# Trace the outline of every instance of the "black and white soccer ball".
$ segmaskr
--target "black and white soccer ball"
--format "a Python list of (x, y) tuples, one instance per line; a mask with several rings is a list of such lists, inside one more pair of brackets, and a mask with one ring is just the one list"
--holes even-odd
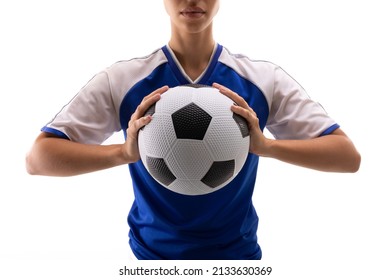
[(171, 88), (161, 96), (160, 100), (147, 111), (144, 115), (152, 115), (152, 121), (140, 130), (138, 138), (139, 150), (142, 162), (152, 177), (165, 187), (174, 192), (187, 195), (200, 195), (210, 193), (221, 189), (234, 179), (245, 163), (249, 150), (249, 129), (245, 119), (231, 111), (232, 100), (221, 93), (216, 89), (208, 86), (190, 85)]

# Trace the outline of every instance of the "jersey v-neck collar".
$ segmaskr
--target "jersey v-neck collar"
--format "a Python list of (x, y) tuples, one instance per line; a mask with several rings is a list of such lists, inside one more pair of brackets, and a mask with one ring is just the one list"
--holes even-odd
[(205, 70), (197, 79), (193, 81), (185, 72), (183, 68), (179, 62), (171, 48), (166, 44), (162, 49), (174, 74), (180, 83), (181, 84), (205, 84), (208, 80), (212, 73), (218, 61), (220, 55), (223, 49), (221, 45), (217, 44), (216, 45), (208, 65)]

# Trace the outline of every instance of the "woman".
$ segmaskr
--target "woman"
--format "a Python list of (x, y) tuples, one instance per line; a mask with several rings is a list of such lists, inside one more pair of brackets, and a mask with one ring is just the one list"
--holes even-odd
[[(128, 216), (130, 245), (135, 256), (139, 259), (260, 259), (262, 254), (256, 236), (258, 220), (252, 201), (259, 156), (270, 157), (300, 166), (324, 171), (341, 172), (357, 172), (360, 164), (360, 156), (352, 143), (336, 122), (327, 115), (320, 105), (309, 99), (300, 85), (279, 67), (271, 63), (251, 60), (245, 57), (230, 54), (225, 48), (215, 42), (213, 36), (213, 20), (219, 9), (219, 0), (164, 0), (166, 10), (171, 20), (171, 37), (169, 43), (146, 57), (116, 63), (98, 74), (43, 128), (26, 159), (28, 173), (55, 176), (71, 176), (100, 170), (128, 163), (135, 195), (135, 200)], [(148, 173), (140, 160), (137, 141), (138, 130), (152, 120), (152, 116), (144, 116), (146, 109), (158, 101), (168, 88), (190, 83), (211, 85), (235, 101), (232, 111), (244, 117), (249, 123), (251, 140), (248, 158), (242, 170), (230, 184), (220, 190), (206, 195), (188, 196), (173, 192), (159, 185)], [(123, 144), (109, 145), (99, 145), (113, 133), (122, 129), (127, 137)], [(276, 139), (267, 139), (262, 132), (266, 126)]]

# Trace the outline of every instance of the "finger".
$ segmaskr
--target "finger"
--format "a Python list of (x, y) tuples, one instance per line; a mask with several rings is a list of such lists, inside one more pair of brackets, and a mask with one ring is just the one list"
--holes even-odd
[(240, 106), (234, 104), (231, 106), (231, 110), (235, 113), (243, 117), (249, 121), (250, 116), (251, 118), (251, 113), (246, 109)]
[(216, 88), (220, 90), (220, 92), (234, 101), (236, 105), (240, 106), (248, 110), (256, 117), (257, 115), (256, 113), (249, 105), (245, 100), (245, 99), (233, 91), (228, 88), (217, 83), (215, 83), (212, 85)]
[(139, 129), (140, 129), (146, 125), (151, 122), (152, 118), (153, 117), (149, 115), (140, 118), (132, 122), (129, 122), (128, 133), (134, 136), (136, 136), (138, 133)]
[(243, 117), (244, 118), (250, 123), (254, 125), (257, 125), (258, 121), (258, 119), (255, 113), (252, 112), (254, 111), (250, 109), (246, 109), (240, 106), (236, 105), (232, 105), (231, 110), (235, 113)]
[(221, 93), (233, 100), (236, 104), (247, 109), (249, 109), (250, 108), (248, 104), (243, 97), (242, 97), (233, 91), (228, 88), (217, 83), (213, 83), (213, 87), (217, 88), (220, 92)]
[(137, 119), (143, 116), (147, 110), (161, 98), (161, 96), (160, 94), (156, 94), (154, 95), (147, 98), (149, 99), (144, 99), (137, 107), (133, 115), (134, 118)]
[(164, 86), (162, 87), (161, 87), (157, 89), (148, 95), (143, 98), (146, 99), (150, 99), (148, 98), (152, 97), (157, 94), (161, 95), (162, 94), (168, 90), (169, 88), (168, 86)]
[(159, 88), (146, 96), (145, 96), (141, 102), (141, 104), (143, 103), (147, 103), (147, 105), (151, 105), (154, 103), (150, 104), (150, 103), (154, 101), (151, 101), (159, 98), (155, 96), (159, 96), (168, 90), (169, 88), (168, 86), (164, 86), (160, 88)]
[(149, 108), (161, 98), (161, 94), (162, 94), (168, 90), (169, 88), (168, 86), (164, 86), (160, 88), (159, 88), (143, 98), (142, 102), (137, 106), (137, 108), (132, 116), (133, 121), (142, 117), (148, 108)]

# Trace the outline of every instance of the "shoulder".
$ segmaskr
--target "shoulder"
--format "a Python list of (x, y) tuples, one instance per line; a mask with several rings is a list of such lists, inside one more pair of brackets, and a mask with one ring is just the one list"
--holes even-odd
[(133, 58), (131, 59), (118, 61), (106, 68), (106, 72), (110, 75), (121, 73), (128, 73), (132, 71), (138, 71), (138, 70), (146, 67), (151, 68), (156, 68), (161, 64), (166, 62), (167, 60), (161, 48), (160, 48), (145, 56)]
[(103, 72), (105, 72), (109, 83), (112, 94), (114, 97), (120, 100), (126, 92), (141, 80), (148, 76), (151, 73), (158, 67), (163, 64), (167, 63), (167, 60), (161, 48), (159, 48), (150, 54), (142, 57), (134, 58), (128, 60), (124, 60), (116, 62), (110, 66), (106, 68)]
[(279, 66), (272, 62), (265, 60), (255, 59), (251, 58), (246, 55), (239, 53), (233, 53), (229, 51), (226, 47), (224, 47), (220, 57), (220, 61), (233, 68), (238, 69), (242, 72), (250, 73), (251, 71), (255, 71), (256, 75), (264, 73), (268, 75), (272, 74), (275, 70), (279, 68)]
[(249, 57), (243, 54), (236, 54), (231, 52), (226, 48), (224, 47), (220, 57), (220, 62), (224, 64), (228, 67), (234, 70), (237, 74), (246, 79), (250, 81), (257, 86), (262, 89), (264, 94), (268, 95), (272, 94), (274, 82), (275, 82), (277, 72), (280, 67), (276, 64), (269, 61), (263, 60), (256, 60)]
[(227, 48), (223, 48), (220, 58), (220, 62), (234, 71), (238, 75), (242, 78), (248, 81), (260, 89), (262, 93), (266, 98), (268, 103), (271, 104), (273, 98), (275, 82), (278, 78), (277, 77), (277, 72), (280, 67), (274, 63), (264, 60), (256, 60), (249, 57), (243, 54), (237, 54), (230, 52)]
[(241, 54), (236, 54), (232, 53), (224, 47), (220, 58), (220, 62), (233, 69), (241, 76), (249, 80), (263, 89), (269, 88), (273, 92), (275, 84), (282, 86), (290, 87), (292, 84), (300, 86), (296, 80), (290, 75), (279, 65), (269, 61), (265, 60), (258, 60), (250, 58), (248, 56)]

